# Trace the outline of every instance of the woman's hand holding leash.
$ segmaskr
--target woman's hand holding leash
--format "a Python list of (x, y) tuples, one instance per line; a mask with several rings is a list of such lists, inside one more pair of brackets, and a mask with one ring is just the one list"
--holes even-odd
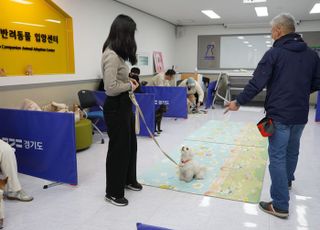
[(134, 79), (130, 79), (130, 82), (132, 87), (132, 91), (136, 91), (135, 90), (139, 85), (139, 83)]

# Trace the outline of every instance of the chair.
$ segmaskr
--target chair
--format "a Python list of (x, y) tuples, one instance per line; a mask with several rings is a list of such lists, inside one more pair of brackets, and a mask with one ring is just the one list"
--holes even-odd
[(99, 83), (98, 89), (96, 90), (101, 91), (105, 91), (104, 86), (104, 82), (102, 78)]
[[(100, 129), (96, 125), (99, 121), (104, 120), (103, 109), (98, 103), (97, 100), (92, 91), (88, 90), (81, 90), (78, 92), (78, 96), (80, 104), (80, 108), (84, 113), (87, 119), (91, 120), (92, 122), (93, 129), (97, 131), (100, 134), (101, 138), (101, 144), (104, 144), (104, 138), (103, 134)], [(93, 108), (98, 108), (98, 110), (94, 111), (86, 111), (86, 109), (95, 109)]]

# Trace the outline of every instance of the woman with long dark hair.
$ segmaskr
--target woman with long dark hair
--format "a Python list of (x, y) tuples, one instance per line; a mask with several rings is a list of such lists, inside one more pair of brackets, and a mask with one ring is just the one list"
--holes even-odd
[(138, 87), (138, 83), (133, 79), (129, 79), (129, 68), (125, 62), (128, 61), (133, 65), (137, 63), (136, 52), (137, 48), (134, 36), (136, 29), (136, 24), (130, 16), (122, 15), (118, 15), (112, 23), (109, 35), (103, 46), (103, 52), (101, 65), (103, 74), (104, 86), (107, 96), (104, 106), (104, 116), (107, 128), (107, 132), (109, 137), (109, 142), (108, 153), (106, 163), (106, 192), (105, 199), (115, 205), (120, 206), (124, 206), (128, 204), (128, 200), (124, 196), (124, 190), (127, 188), (138, 192), (142, 189), (142, 185), (137, 182), (136, 175), (137, 147), (137, 141), (135, 131), (134, 116), (132, 110), (132, 104), (129, 97), (129, 91), (133, 91)]

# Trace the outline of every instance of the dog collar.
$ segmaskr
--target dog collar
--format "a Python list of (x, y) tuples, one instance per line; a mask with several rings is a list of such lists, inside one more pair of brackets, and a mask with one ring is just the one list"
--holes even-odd
[(184, 161), (182, 159), (181, 162), (183, 164), (189, 163), (188, 162), (192, 160), (189, 159)]

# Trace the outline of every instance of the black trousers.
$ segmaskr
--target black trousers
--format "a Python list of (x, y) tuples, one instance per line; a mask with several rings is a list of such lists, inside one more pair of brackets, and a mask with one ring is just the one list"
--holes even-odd
[(135, 131), (135, 122), (132, 110), (132, 104), (127, 92), (120, 95), (113, 97), (108, 96), (104, 105), (104, 116), (107, 128), (107, 132), (109, 137), (109, 144), (106, 162), (106, 194), (118, 198), (124, 197), (124, 193), (125, 185), (135, 183), (137, 182), (136, 175), (137, 147), (137, 141)]

